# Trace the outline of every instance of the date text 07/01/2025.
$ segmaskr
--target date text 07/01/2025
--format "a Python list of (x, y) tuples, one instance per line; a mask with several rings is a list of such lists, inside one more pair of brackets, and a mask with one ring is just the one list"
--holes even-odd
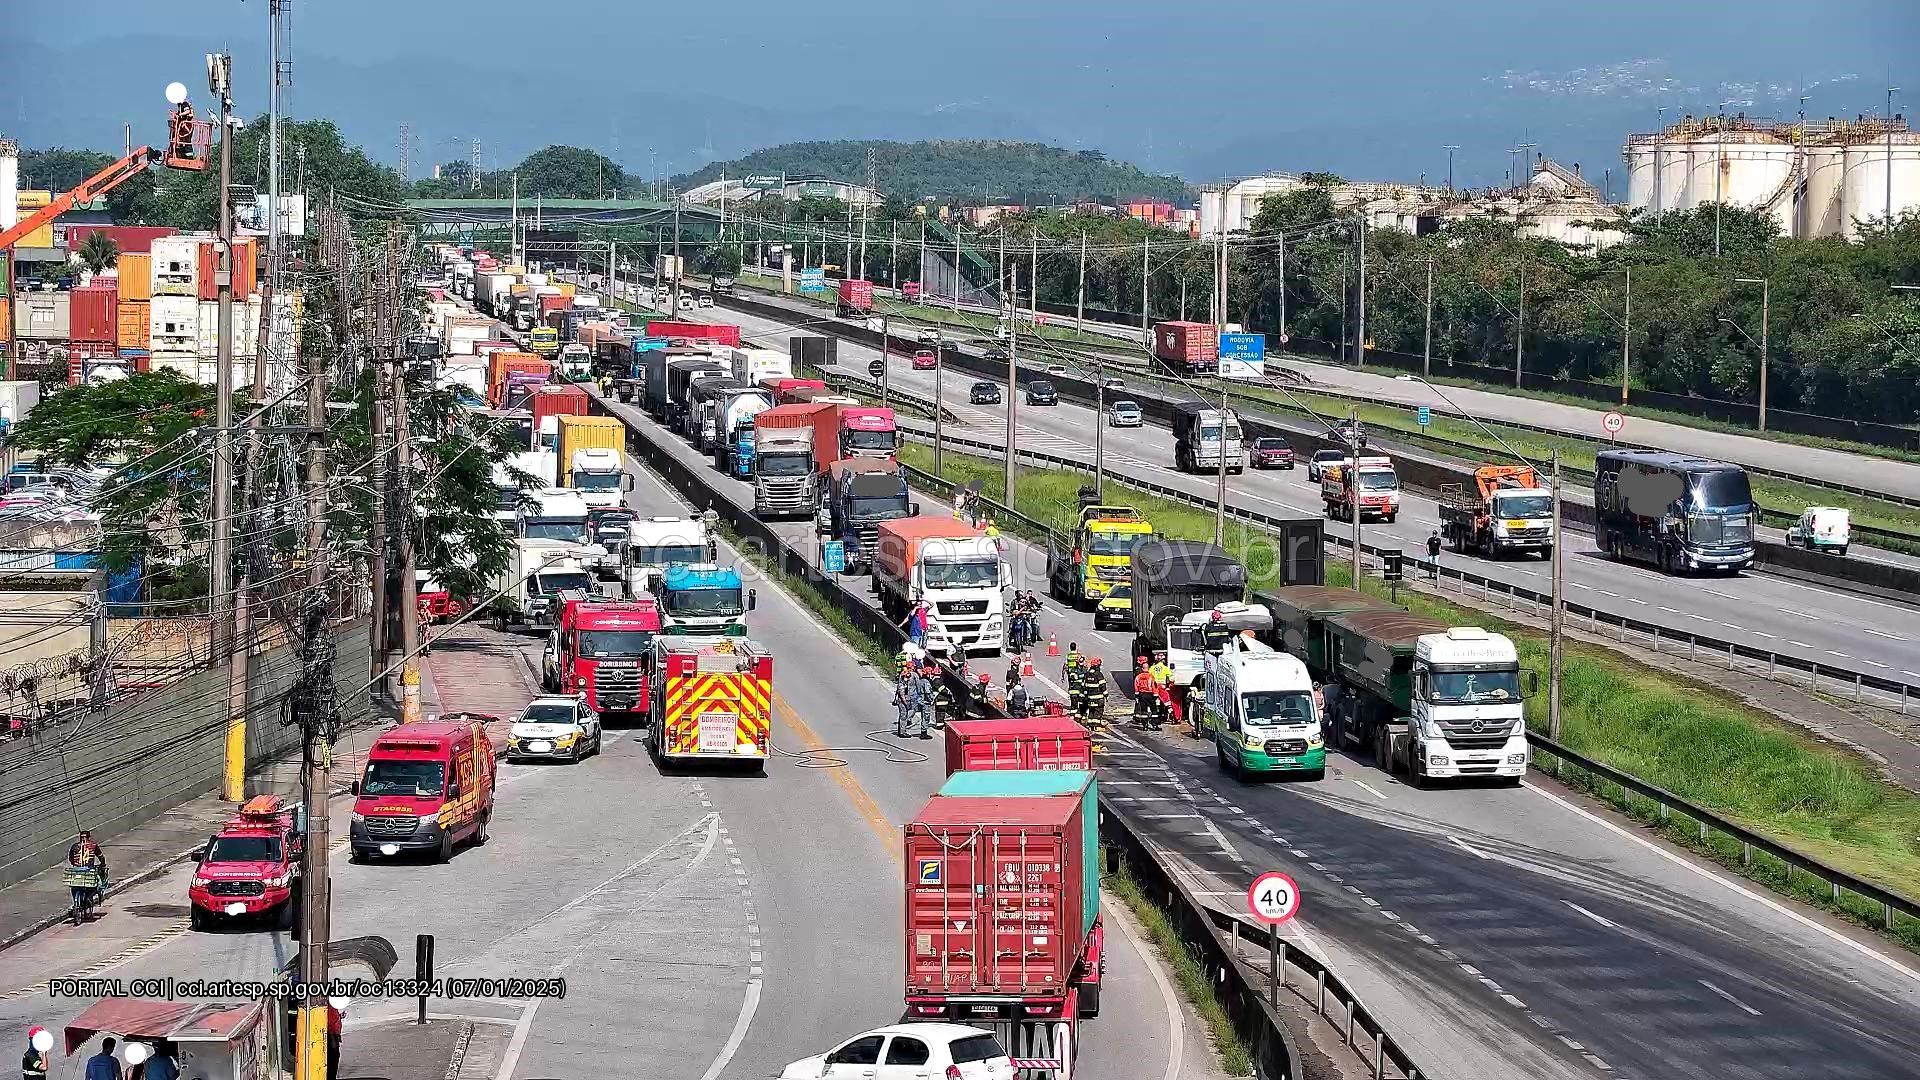
[(492, 998), (518, 999), (567, 997), (565, 978), (496, 977), (372, 980), (332, 980), (317, 985), (281, 980), (184, 979), (168, 976), (127, 980), (116, 978), (62, 978), (49, 981), (49, 996), (56, 998), (89, 998), (130, 997), (169, 1000), (254, 1000), (269, 996), (299, 999), (314, 996), (330, 999), (418, 998), (457, 999)]

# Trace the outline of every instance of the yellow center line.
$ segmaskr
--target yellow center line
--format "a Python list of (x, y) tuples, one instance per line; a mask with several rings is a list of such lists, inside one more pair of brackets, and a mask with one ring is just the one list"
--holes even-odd
[[(847, 795), (855, 810), (870, 828), (891, 860), (898, 866), (904, 866), (898, 831), (859, 782), (850, 767), (837, 767), (825, 770)], [(798, 737), (807, 751), (826, 751), (828, 746), (777, 691), (772, 698), (775, 710)]]

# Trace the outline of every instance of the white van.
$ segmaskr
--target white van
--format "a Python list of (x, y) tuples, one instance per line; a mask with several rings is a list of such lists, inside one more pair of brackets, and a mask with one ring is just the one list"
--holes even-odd
[(1808, 507), (1798, 521), (1786, 530), (1786, 541), (1789, 546), (1800, 545), (1811, 551), (1825, 551), (1844, 556), (1850, 543), (1850, 513), (1847, 509), (1834, 507)]
[(1291, 654), (1275, 651), (1251, 639), (1242, 647), (1231, 647), (1206, 659), (1204, 718), (1216, 746), (1216, 756), (1222, 770), (1242, 778), (1294, 772), (1309, 780), (1320, 780), (1325, 775), (1326, 753), (1320, 714), (1314, 700), (1313, 683), (1302, 661)]

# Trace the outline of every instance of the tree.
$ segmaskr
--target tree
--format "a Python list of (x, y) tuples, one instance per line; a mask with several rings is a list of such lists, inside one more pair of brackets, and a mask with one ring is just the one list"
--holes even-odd
[(77, 253), (82, 261), (92, 273), (97, 274), (116, 264), (119, 254), (118, 245), (104, 232), (97, 229), (88, 233)]
[(751, 175), (821, 176), (844, 182), (867, 185), (871, 153), (873, 182), (881, 190), (913, 201), (930, 198), (1049, 204), (1094, 199), (1115, 201), (1151, 199), (1191, 203), (1194, 194), (1180, 177), (1152, 175), (1131, 164), (1110, 161), (1097, 150), (1072, 151), (1037, 143), (1000, 140), (936, 140), (907, 143), (875, 140), (845, 140), (792, 143), (760, 150), (739, 159), (714, 163), (673, 180), (682, 189), (718, 179)]
[[(303, 150), (306, 189), (319, 193), (333, 191), (377, 208), (399, 204), (407, 190), (396, 171), (369, 159), (362, 148), (348, 144), (331, 120), (283, 121), (281, 124), (282, 167), (287, 169), (296, 150)], [(115, 220), (123, 224), (165, 225), (185, 230), (211, 230), (218, 226), (218, 207), (216, 193), (219, 176), (217, 167), (196, 171), (160, 169), (125, 186), (131, 190), (124, 212), (115, 211)], [(263, 115), (235, 135), (232, 171), (235, 184), (250, 183), (264, 191), (268, 161), (267, 120)]]
[(47, 190), (57, 192), (69, 191), (114, 162), (115, 156), (100, 152), (55, 147), (41, 150), (22, 150), (19, 157), (19, 178), (21, 188)]

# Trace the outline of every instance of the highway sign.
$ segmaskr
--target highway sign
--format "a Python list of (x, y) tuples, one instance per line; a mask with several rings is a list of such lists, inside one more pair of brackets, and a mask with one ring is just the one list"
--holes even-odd
[(1291, 920), (1298, 912), (1301, 900), (1300, 892), (1292, 877), (1280, 872), (1266, 872), (1254, 880), (1248, 891), (1249, 911), (1258, 920), (1274, 926)]
[(844, 573), (846, 569), (844, 542), (839, 540), (824, 541), (822, 547), (822, 562), (824, 570), (829, 573)]
[(1218, 343), (1219, 374), (1226, 379), (1256, 380), (1264, 378), (1265, 338), (1262, 333), (1221, 333)]
[(1615, 435), (1624, 428), (1625, 417), (1617, 411), (1610, 411), (1603, 416), (1602, 426), (1610, 436)]
[(879, 379), (883, 377), (885, 370), (885, 366), (883, 361), (878, 358), (869, 362), (867, 370), (872, 378)]
[(825, 291), (826, 287), (824, 269), (819, 267), (811, 267), (800, 270), (800, 287), (803, 292), (814, 292)]
[(1417, 423), (1423, 428), (1431, 425), (1431, 416), (1430, 407), (1426, 406), (1419, 406), (1417, 412)]
[(757, 175), (746, 177), (743, 183), (747, 188), (759, 190), (767, 190), (781, 188), (784, 182), (781, 176), (773, 176)]

